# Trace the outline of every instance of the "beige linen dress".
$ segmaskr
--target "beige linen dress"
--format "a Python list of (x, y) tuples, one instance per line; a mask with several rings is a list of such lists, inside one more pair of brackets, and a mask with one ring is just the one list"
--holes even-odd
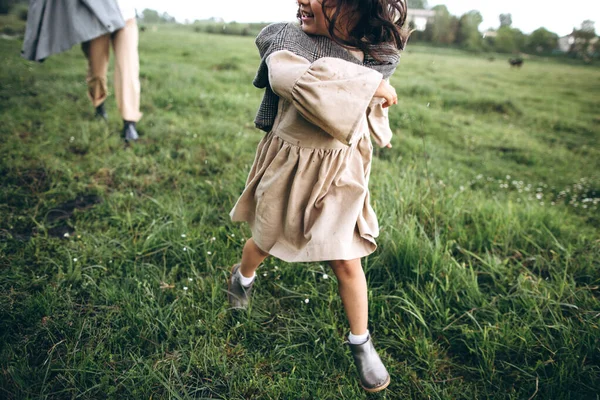
[(261, 141), (244, 190), (230, 214), (233, 221), (247, 221), (251, 227), (253, 240), (260, 249), (284, 261), (299, 262), (354, 259), (366, 256), (376, 249), (375, 238), (380, 233), (376, 217), (369, 203), (368, 185), (372, 155), (371, 134), (380, 146), (386, 146), (392, 137), (386, 110), (382, 106), (383, 99), (373, 98), (383, 76), (375, 70), (336, 58), (321, 58), (313, 63), (286, 50), (273, 52), (267, 59), (270, 87), (280, 97), (277, 116), (272, 129)]

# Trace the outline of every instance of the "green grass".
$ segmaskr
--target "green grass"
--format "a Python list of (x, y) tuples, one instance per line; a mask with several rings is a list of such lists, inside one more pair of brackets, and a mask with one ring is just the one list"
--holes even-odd
[(35, 65), (19, 58), (20, 41), (0, 39), (0, 388), (0, 398), (86, 398), (355, 399), (359, 398), (470, 399), (596, 399), (600, 388), (600, 210), (600, 113), (600, 69), (528, 59), (522, 70), (510, 69), (506, 61), (417, 46), (409, 47), (392, 82), (402, 98), (389, 117), (395, 133), (392, 150), (376, 150), (371, 182), (372, 202), (382, 224), (378, 251), (363, 261), (369, 282), (370, 329), (393, 379), (384, 394), (370, 396), (361, 391), (348, 349), (342, 344), (347, 327), (335, 280), (325, 264), (287, 264), (271, 258), (260, 269), (252, 309), (237, 316), (228, 311), (224, 292), (230, 266), (238, 260), (249, 228), (230, 222), (228, 214), (243, 187), (261, 134), (251, 124), (262, 94), (250, 85), (259, 60), (251, 38), (210, 35), (187, 28), (160, 27), (140, 33), (143, 120), (138, 124), (143, 138), (131, 148), (123, 147), (114, 97), (109, 99), (110, 123), (96, 122), (85, 92), (85, 59), (78, 48)]

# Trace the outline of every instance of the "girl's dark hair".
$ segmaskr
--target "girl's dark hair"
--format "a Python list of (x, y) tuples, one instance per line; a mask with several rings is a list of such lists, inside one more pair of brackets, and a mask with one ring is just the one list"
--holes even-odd
[[(391, 52), (404, 49), (410, 33), (404, 27), (407, 15), (407, 7), (406, 0), (324, 0), (322, 4), (323, 12), (328, 22), (328, 30), (332, 39), (342, 45), (358, 48), (366, 54), (369, 54), (376, 59)], [(348, 38), (340, 38), (340, 33), (335, 28), (338, 21), (345, 21), (354, 26), (347, 32)], [(335, 11), (329, 16), (327, 10), (331, 7), (335, 7)], [(382, 44), (391, 44), (394, 46), (376, 46)]]

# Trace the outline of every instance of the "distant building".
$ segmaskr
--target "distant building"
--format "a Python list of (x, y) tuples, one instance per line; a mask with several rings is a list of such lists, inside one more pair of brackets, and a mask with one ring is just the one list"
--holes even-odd
[[(564, 53), (569, 52), (578, 39), (580, 43), (583, 43), (581, 38), (577, 39), (573, 34), (572, 34), (558, 38), (558, 50)], [(600, 39), (596, 36), (589, 41), (590, 50), (593, 45)]]
[(487, 29), (489, 30), (484, 31), (482, 36), (484, 37), (482, 38), (496, 38), (498, 34), (497, 31), (496, 31), (492, 29)]
[(572, 34), (558, 38), (558, 48), (560, 51), (565, 53), (569, 51), (571, 47), (575, 42), (575, 37)]
[(408, 25), (418, 31), (424, 31), (426, 28), (428, 23), (433, 21), (435, 15), (435, 11), (431, 10), (417, 9), (410, 9), (409, 7), (407, 15), (407, 21)]

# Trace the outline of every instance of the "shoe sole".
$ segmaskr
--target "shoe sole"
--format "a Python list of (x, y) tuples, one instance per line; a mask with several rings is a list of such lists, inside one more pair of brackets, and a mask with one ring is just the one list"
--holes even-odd
[(366, 391), (370, 393), (374, 393), (379, 392), (387, 388), (389, 385), (391, 381), (389, 374), (385, 383), (380, 386), (379, 386), (375, 388), (367, 388), (361, 385), (362, 388)]

